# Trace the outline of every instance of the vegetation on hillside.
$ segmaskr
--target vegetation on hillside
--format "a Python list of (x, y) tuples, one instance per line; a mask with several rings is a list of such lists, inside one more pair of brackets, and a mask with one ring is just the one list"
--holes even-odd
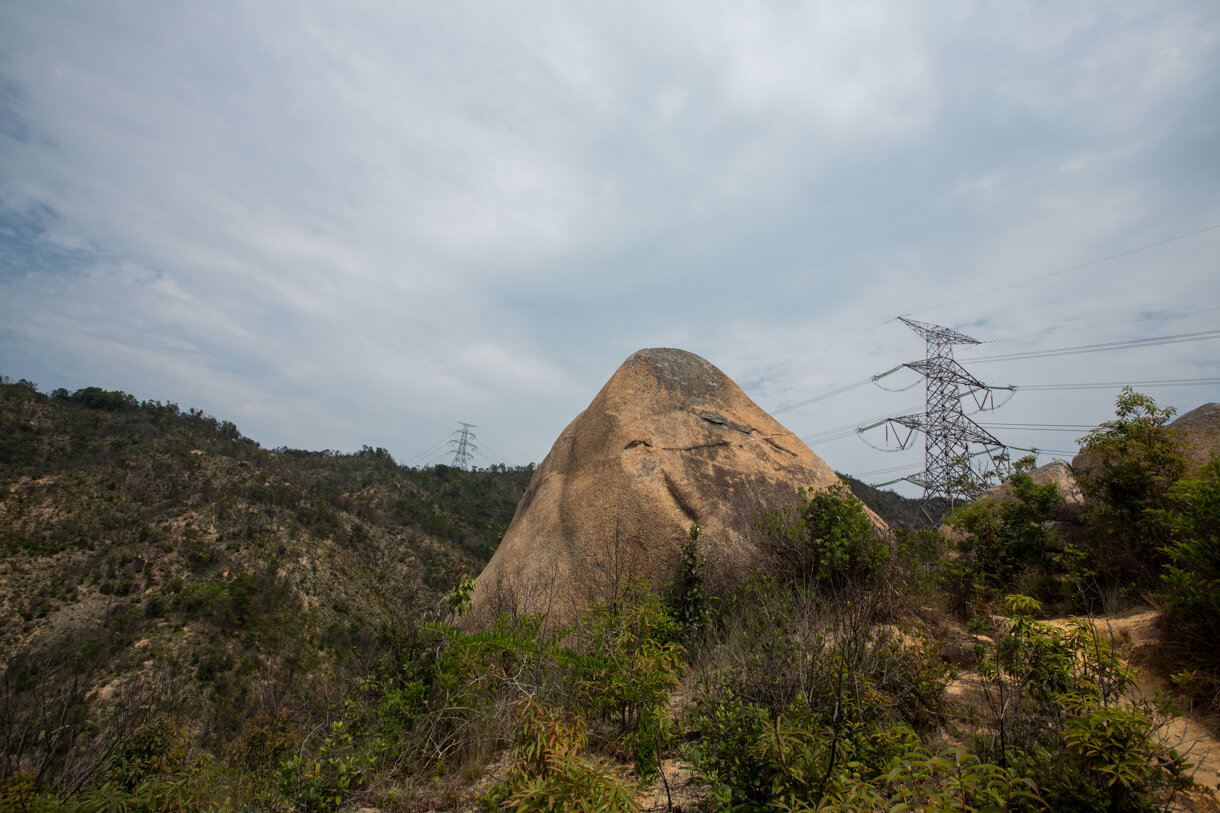
[(938, 497), (931, 498), (925, 502), (904, 497), (896, 492), (873, 487), (849, 475), (836, 472), (837, 476), (849, 487), (853, 495), (884, 520), (892, 527), (901, 528), (914, 528), (925, 526), (929, 519), (936, 522), (943, 520), (949, 514), (950, 508), (947, 501)]
[[(529, 473), (402, 469), (375, 447), (353, 455), (263, 450), (214, 419), (99, 391), (45, 396), (15, 385), (3, 389), (4, 513), (5, 647), (0, 808), (32, 810), (421, 810), (475, 805), (490, 810), (638, 810), (642, 784), (669, 784), (668, 759), (685, 759), (702, 788), (698, 809), (757, 811), (868, 810), (1158, 810), (1189, 784), (1189, 761), (1161, 736), (1169, 704), (1135, 698), (1133, 673), (1089, 623), (1046, 624), (1042, 603), (1094, 602), (1152, 588), (1172, 618), (1185, 621), (1182, 650), (1203, 674), (1216, 668), (1199, 645), (1214, 632), (1219, 462), (1148, 490), (1111, 487), (1160, 436), (1164, 412), (1128, 444), (1126, 418), (1099, 428), (1087, 444), (1103, 461), (1090, 488), (1092, 535), (1068, 543), (1053, 525), (1056, 487), (1035, 485), (1019, 464), (1010, 501), (980, 501), (955, 513), (953, 541), (919, 530), (881, 538), (847, 488), (803, 493), (799, 508), (757, 519), (772, 554), (750, 580), (726, 596), (708, 593), (696, 524), (672, 583), (628, 582), (571, 628), (550, 631), (541, 616), (504, 614), (488, 631), (463, 628), (473, 573), (505, 500)], [(1155, 544), (1161, 566), (1153, 576), (1124, 566), (1130, 549)], [(941, 653), (950, 638), (969, 640), (970, 672), (957, 676)], [(1122, 547), (1102, 544), (1102, 527), (1132, 535)], [(970, 702), (952, 701), (946, 690), (954, 680)]]
[(261, 448), (231, 424), (198, 411), (96, 388), (40, 394), (27, 382), (0, 384), (0, 597), (0, 689), (4, 694), (0, 767), (6, 776), (22, 773), (36, 785), (75, 794), (95, 781), (122, 742), (150, 723), (153, 706), (177, 727), (182, 741), (213, 753), (230, 745), (253, 720), (279, 720), (300, 730), (327, 721), (349, 684), (369, 673), (387, 637), (438, 610), (440, 598), (463, 576), (478, 572), (505, 529), (533, 468), (467, 472), (443, 466), (415, 470), (397, 466), (385, 450), (366, 446), (354, 454)]

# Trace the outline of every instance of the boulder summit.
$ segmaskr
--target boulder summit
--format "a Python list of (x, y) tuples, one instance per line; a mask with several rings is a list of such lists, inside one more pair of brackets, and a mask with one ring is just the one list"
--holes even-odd
[(695, 523), (702, 527), (699, 542), (707, 561), (706, 577), (711, 590), (723, 590), (743, 578), (758, 561), (763, 534), (752, 525), (761, 514), (799, 503), (797, 488), (825, 489), (840, 480), (806, 445), (753, 402), (731, 379), (705, 359), (678, 349), (644, 349), (627, 359), (583, 412), (567, 426), (533, 476), (501, 544), (479, 578), (473, 596), (473, 623), (488, 624), (498, 613), (547, 612), (552, 622), (570, 621), (592, 603), (613, 601), (632, 577), (645, 576), (655, 587), (663, 587), (677, 572), (681, 546)]

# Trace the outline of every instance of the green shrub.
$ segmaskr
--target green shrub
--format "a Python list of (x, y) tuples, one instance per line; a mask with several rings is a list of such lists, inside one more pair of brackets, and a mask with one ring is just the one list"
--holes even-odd
[(705, 559), (697, 540), (703, 528), (697, 523), (691, 525), (687, 539), (681, 547), (681, 559), (678, 575), (669, 587), (669, 604), (672, 609), (672, 615), (680, 630), (680, 638), (687, 647), (700, 643), (707, 627), (710, 603), (704, 579)]
[(930, 643), (913, 628), (907, 633), (877, 622), (882, 591), (861, 587), (822, 594), (783, 590), (765, 576), (739, 590), (716, 619), (690, 724), (699, 734), (689, 749), (689, 758), (706, 776), (716, 803), (731, 809), (807, 809), (801, 805), (849, 805), (873, 796), (875, 790), (865, 787), (888, 771), (893, 760), (919, 745), (915, 727), (930, 729), (937, 723), (947, 673)]
[(840, 482), (825, 490), (800, 490), (801, 504), (796, 508), (766, 513), (755, 524), (769, 535), (775, 572), (804, 588), (827, 587), (842, 588), (853, 582), (868, 578), (877, 572), (888, 556), (888, 550), (867, 515), (861, 502)]
[(957, 556), (948, 559), (941, 565), (940, 580), (952, 610), (962, 618), (971, 618), (981, 611), (982, 604), (1012, 590), (1019, 577), (1046, 585), (1048, 594), (1056, 576), (1060, 538), (1051, 523), (1055, 507), (1065, 501), (1054, 483), (1036, 484), (1028, 473), (1034, 461), (1030, 456), (1018, 462), (1009, 481), (1013, 490), (1011, 498), (1003, 500), (982, 499), (957, 509), (945, 521), (959, 533), (951, 544)]
[(627, 585), (623, 599), (611, 606), (592, 607), (573, 662), (580, 700), (604, 719), (614, 722), (628, 752), (632, 754), (642, 777), (649, 775), (659, 768), (660, 750), (671, 736), (666, 706), (669, 694), (677, 684), (681, 671), (683, 650), (675, 641), (681, 630), (658, 596), (643, 579)]
[(1185, 783), (1188, 766), (1177, 752), (1157, 740), (1157, 733), (1171, 714), (1165, 703), (1130, 698), (1135, 675), (1113, 649), (1110, 641), (1082, 619), (1064, 628), (1032, 620), (1039, 607), (1037, 600), (1015, 595), (1005, 599), (1011, 613), (1011, 624), (982, 660), (978, 669), (984, 680), (984, 700), (975, 741), (981, 757), (1033, 779), (1051, 809), (1094, 810), (1151, 809)]
[(518, 721), (514, 735), (515, 745), (513, 762), (504, 781), (490, 789), (483, 797), (485, 805), (525, 813), (574, 810), (590, 813), (614, 813), (639, 810), (634, 787), (618, 777), (606, 766), (582, 754), (587, 742), (584, 720), (541, 703), (535, 697), (525, 696), (514, 705), (514, 715)]
[(1214, 665), (1220, 664), (1215, 652), (1215, 642), (1220, 639), (1220, 459), (1214, 458), (1193, 476), (1177, 482), (1167, 495), (1173, 509), (1159, 511), (1159, 518), (1171, 528), (1172, 540), (1164, 549), (1169, 561), (1163, 571), (1161, 592), (1156, 595), (1165, 608), (1167, 628), (1186, 642), (1192, 654)]
[(1154, 587), (1166, 558), (1162, 548), (1170, 541), (1171, 528), (1162, 509), (1169, 508), (1168, 492), (1186, 470), (1187, 462), (1182, 454), (1178, 431), (1167, 425), (1176, 409), (1158, 407), (1153, 399), (1125, 387), (1116, 402), (1116, 420), (1105, 422), (1079, 441), (1086, 464), (1075, 473), (1087, 503), (1084, 517), (1090, 531), (1090, 565), (1103, 587)]
[(334, 721), (315, 755), (308, 756), (298, 752), (282, 763), (276, 779), (277, 789), (294, 804), (292, 810), (311, 811), (337, 810), (351, 793), (360, 790), (377, 760), (375, 754), (360, 748), (342, 721)]
[(885, 779), (891, 794), (888, 802), (892, 811), (1004, 811), (1016, 809), (1047, 810), (1046, 802), (1038, 795), (1036, 783), (994, 763), (984, 762), (963, 748), (952, 748), (933, 755), (922, 749), (913, 752), (898, 760)]

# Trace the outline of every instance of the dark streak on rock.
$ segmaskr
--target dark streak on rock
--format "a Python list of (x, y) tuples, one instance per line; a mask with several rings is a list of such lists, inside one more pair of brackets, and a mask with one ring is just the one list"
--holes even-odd
[(680, 509), (691, 522), (698, 523), (698, 517), (688, 502), (681, 493), (677, 485), (668, 472), (663, 472), (664, 481), (668, 492)]
[(792, 451), (781, 446), (770, 438), (763, 438), (767, 443), (774, 448), (784, 453), (795, 457), (796, 453)]
[(733, 445), (728, 441), (718, 441), (709, 443), (685, 447), (663, 447), (663, 451), (677, 451), (681, 452), (701, 450), (702, 449), (722, 447)]
[(730, 420), (717, 412), (696, 412), (695, 414), (703, 420), (714, 425), (731, 429), (746, 435), (753, 434), (755, 430), (747, 426), (741, 425)]

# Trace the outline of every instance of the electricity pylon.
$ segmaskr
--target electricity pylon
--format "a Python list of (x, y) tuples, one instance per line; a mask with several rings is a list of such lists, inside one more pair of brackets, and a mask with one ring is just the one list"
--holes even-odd
[(452, 466), (463, 470), (467, 469), (473, 453), (477, 448), (474, 442), (476, 436), (471, 430), (476, 427), (472, 424), (459, 421), (459, 429), (452, 434), (460, 436), (447, 442), (455, 448)]
[(972, 499), (986, 489), (990, 475), (1006, 469), (1008, 457), (1006, 446), (963, 412), (962, 399), (971, 395), (980, 410), (996, 408), (992, 394), (995, 389), (1013, 391), (1013, 387), (992, 387), (980, 381), (953, 358), (952, 346), (960, 344), (980, 344), (978, 340), (948, 328), (901, 317), (900, 321), (925, 338), (926, 359), (901, 365), (873, 377), (874, 382), (904, 367), (919, 373), (926, 379), (925, 413), (891, 418), (856, 430), (860, 433), (884, 424), (895, 433), (899, 449), (907, 449), (914, 434), (921, 431), (925, 437), (925, 465), (923, 473), (902, 478), (924, 488), (924, 513), (931, 520), (927, 499), (941, 496), (951, 508), (960, 498)]

